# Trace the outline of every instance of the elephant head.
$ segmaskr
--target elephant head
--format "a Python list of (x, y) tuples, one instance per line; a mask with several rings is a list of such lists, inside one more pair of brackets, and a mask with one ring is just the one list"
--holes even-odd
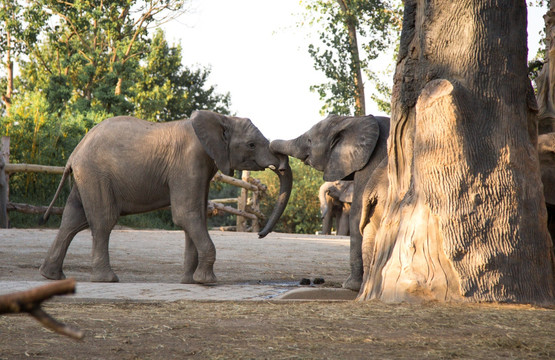
[(267, 235), (273, 228), (286, 207), (292, 188), (292, 172), (286, 155), (273, 153), (269, 148), (270, 142), (249, 119), (225, 116), (209, 111), (196, 111), (191, 117), (193, 129), (207, 154), (215, 161), (216, 165), (224, 174), (232, 175), (234, 170), (250, 170), (257, 171), (269, 168), (277, 174), (280, 182), (280, 189), (277, 202), (264, 228), (258, 233), (261, 238)]
[(353, 173), (365, 167), (377, 143), (379, 136), (379, 125), (373, 116), (356, 117), (329, 115), (326, 119), (322, 120), (301, 136), (291, 140), (274, 140), (270, 145), (270, 149), (275, 152), (292, 156), (302, 160), (306, 164), (316, 169), (324, 172), (323, 177), (325, 181), (345, 180), (352, 179)]

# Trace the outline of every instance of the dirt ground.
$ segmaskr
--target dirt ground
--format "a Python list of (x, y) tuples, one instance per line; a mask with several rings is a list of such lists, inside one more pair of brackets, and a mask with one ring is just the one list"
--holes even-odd
[[(184, 301), (162, 302), (112, 301), (71, 301), (61, 298), (45, 303), (45, 310), (58, 319), (85, 332), (85, 339), (77, 341), (52, 333), (26, 314), (0, 316), (0, 359), (166, 359), (171, 358), (226, 359), (424, 359), (555, 359), (555, 308), (541, 308), (524, 305), (477, 304), (386, 304), (379, 302), (331, 301)], [(303, 277), (324, 277), (328, 286), (337, 287), (348, 273), (348, 238), (342, 238), (272, 234), (266, 239), (259, 240), (251, 234), (225, 234), (212, 234), (218, 250), (216, 273), (221, 282), (228, 284), (263, 281), (295, 281)], [(122, 282), (179, 282), (182, 259), (183, 238), (179, 232), (116, 231), (113, 236), (111, 248), (112, 263)], [(37, 269), (55, 233), (51, 230), (0, 230), (0, 281), (40, 280)], [(66, 274), (83, 282), (88, 280), (90, 256), (90, 240), (85, 232), (70, 247), (65, 266)]]

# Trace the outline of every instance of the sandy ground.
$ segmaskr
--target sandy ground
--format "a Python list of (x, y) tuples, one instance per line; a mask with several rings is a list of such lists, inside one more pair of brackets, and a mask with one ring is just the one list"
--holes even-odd
[[(184, 237), (182, 231), (140, 230), (114, 230), (110, 242), (110, 258), (112, 266), (120, 280), (120, 284), (93, 284), (89, 282), (92, 240), (89, 231), (84, 231), (76, 236), (69, 249), (64, 264), (64, 271), (67, 277), (75, 277), (85, 297), (112, 299), (115, 293), (124, 299), (169, 300), (189, 299), (202, 300), (239, 300), (272, 297), (298, 287), (301, 279), (323, 278), (326, 282), (317, 288), (339, 288), (342, 282), (348, 275), (349, 241), (348, 237), (285, 234), (273, 233), (262, 239), (253, 233), (239, 233), (214, 231), (210, 233), (217, 250), (215, 270), (219, 283), (214, 287), (190, 285), (175, 289), (181, 278), (184, 248)], [(46, 282), (37, 271), (50, 245), (55, 237), (57, 230), (37, 229), (10, 229), (0, 231), (0, 285), (0, 293), (17, 291)], [(183, 290), (190, 293), (189, 297), (179, 297), (179, 291), (173, 296), (172, 290)], [(254, 287), (259, 292), (258, 296), (244, 292), (252, 291)], [(340, 300), (346, 295), (335, 292)], [(355, 294), (348, 294), (348, 298), (353, 298)], [(304, 294), (299, 295), (302, 299), (308, 296)], [(124, 298), (122, 292), (128, 292)]]
[[(419, 304), (386, 304), (375, 301), (313, 301), (317, 292), (346, 292), (338, 288), (348, 274), (348, 237), (271, 234), (266, 239), (258, 239), (256, 234), (211, 232), (218, 252), (215, 271), (220, 280), (217, 286), (179, 285), (183, 255), (183, 233), (175, 231), (146, 231), (120, 230), (113, 233), (111, 244), (111, 261), (121, 283), (101, 284), (89, 282), (91, 242), (89, 232), (81, 233), (70, 246), (64, 267), (66, 275), (77, 278), (77, 296), (81, 293), (99, 294), (101, 300), (62, 297), (45, 303), (42, 307), (57, 319), (84, 332), (84, 340), (77, 341), (47, 330), (27, 314), (0, 316), (0, 359), (317, 359), (555, 359), (555, 309), (520, 305), (482, 304), (444, 304), (435, 302)], [(0, 293), (7, 292), (8, 285), (45, 284), (37, 269), (56, 234), (55, 230), (11, 230), (0, 230)], [(289, 294), (308, 290), (311, 301), (277, 301), (273, 298), (260, 300), (261, 289), (276, 289)], [(323, 277), (326, 284), (316, 287), (302, 287), (297, 284), (301, 278)], [(194, 301), (184, 294), (192, 294), (194, 288), (201, 297)], [(233, 301), (222, 301), (222, 293)]]

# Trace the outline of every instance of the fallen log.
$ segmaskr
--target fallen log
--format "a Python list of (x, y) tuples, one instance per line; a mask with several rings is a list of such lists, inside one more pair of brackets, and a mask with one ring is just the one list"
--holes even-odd
[[(15, 211), (27, 214), (44, 214), (48, 207), (46, 206), (38, 206), (34, 205), (17, 203), (13, 203), (9, 202), (7, 205), (7, 211)], [(63, 207), (53, 207), (53, 208), (51, 213), (55, 215), (62, 215), (63, 211)]]
[(213, 181), (218, 181), (233, 185), (239, 187), (252, 191), (257, 191), (259, 190), (258, 186), (255, 185), (248, 182), (225, 175), (219, 172), (213, 177)]
[(54, 296), (59, 295), (71, 294), (75, 293), (75, 287), (76, 281), (72, 278), (58, 281), (28, 290), (0, 296), (0, 314), (17, 313), (28, 313), (40, 322), (44, 326), (60, 334), (76, 339), (82, 339), (85, 335), (81, 330), (73, 328), (56, 320), (47, 313), (41, 308), (42, 302)]
[[(209, 201), (209, 211), (208, 209), (209, 214), (214, 214), (215, 209), (217, 215), (217, 211), (223, 211), (236, 215), (242, 216), (252, 220), (256, 220), (257, 218), (258, 217), (254, 214), (250, 213), (228, 206), (215, 202), (213, 202)], [(211, 206), (214, 210), (210, 211)], [(264, 215), (260, 213), (260, 215), (264, 216)]]
[[(250, 219), (255, 220), (258, 215), (262, 219), (266, 218), (263, 213), (256, 212), (257, 215), (243, 211), (237, 209), (232, 207), (224, 205), (218, 201), (219, 202), (208, 201), (208, 215), (216, 215), (218, 212), (214, 210), (224, 211), (232, 214), (246, 217)], [(16, 211), (27, 214), (33, 214), (37, 215), (42, 214), (47, 210), (47, 206), (38, 206), (26, 204), (14, 203), (7, 203), (7, 211)], [(52, 214), (57, 215), (62, 215), (64, 207), (54, 207), (52, 210)], [(164, 209), (170, 209), (170, 207), (165, 207)], [(225, 201), (227, 199), (221, 199)]]
[(36, 172), (43, 173), (58, 174), (62, 174), (65, 168), (61, 166), (50, 166), (31, 164), (19, 164), (9, 163), (5, 165), (5, 173), (22, 172)]

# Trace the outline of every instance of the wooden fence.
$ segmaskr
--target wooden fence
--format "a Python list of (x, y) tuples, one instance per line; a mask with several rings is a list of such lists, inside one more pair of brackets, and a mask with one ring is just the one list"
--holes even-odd
[[(258, 232), (260, 229), (260, 220), (264, 220), (265, 216), (260, 212), (259, 203), (262, 194), (266, 192), (267, 187), (258, 180), (250, 177), (250, 172), (242, 171), (242, 179), (227, 176), (218, 172), (212, 180), (221, 182), (236, 186), (241, 188), (241, 194), (236, 198), (219, 199), (209, 200), (207, 211), (208, 216), (212, 216), (224, 213), (229, 213), (237, 215), (236, 231), (249, 231)], [(0, 209), (0, 218), (5, 217), (5, 224), (0, 220), (0, 227), (7, 227), (8, 212), (12, 211), (16, 211), (28, 214), (43, 214), (46, 210), (48, 206), (40, 206), (16, 203), (9, 202), (9, 174), (17, 172), (32, 172), (48, 174), (62, 174), (65, 167), (55, 166), (48, 166), (33, 164), (13, 164), (9, 163), (9, 137), (2, 137), (0, 145), (0, 179), (6, 179), (5, 184), (0, 181), (0, 196), (5, 196), (7, 205), (6, 209)], [(62, 214), (64, 208), (54, 207), (52, 213), (58, 215)], [(237, 208), (226, 205), (231, 203), (237, 203)], [(7, 188), (2, 189), (3, 185)]]

